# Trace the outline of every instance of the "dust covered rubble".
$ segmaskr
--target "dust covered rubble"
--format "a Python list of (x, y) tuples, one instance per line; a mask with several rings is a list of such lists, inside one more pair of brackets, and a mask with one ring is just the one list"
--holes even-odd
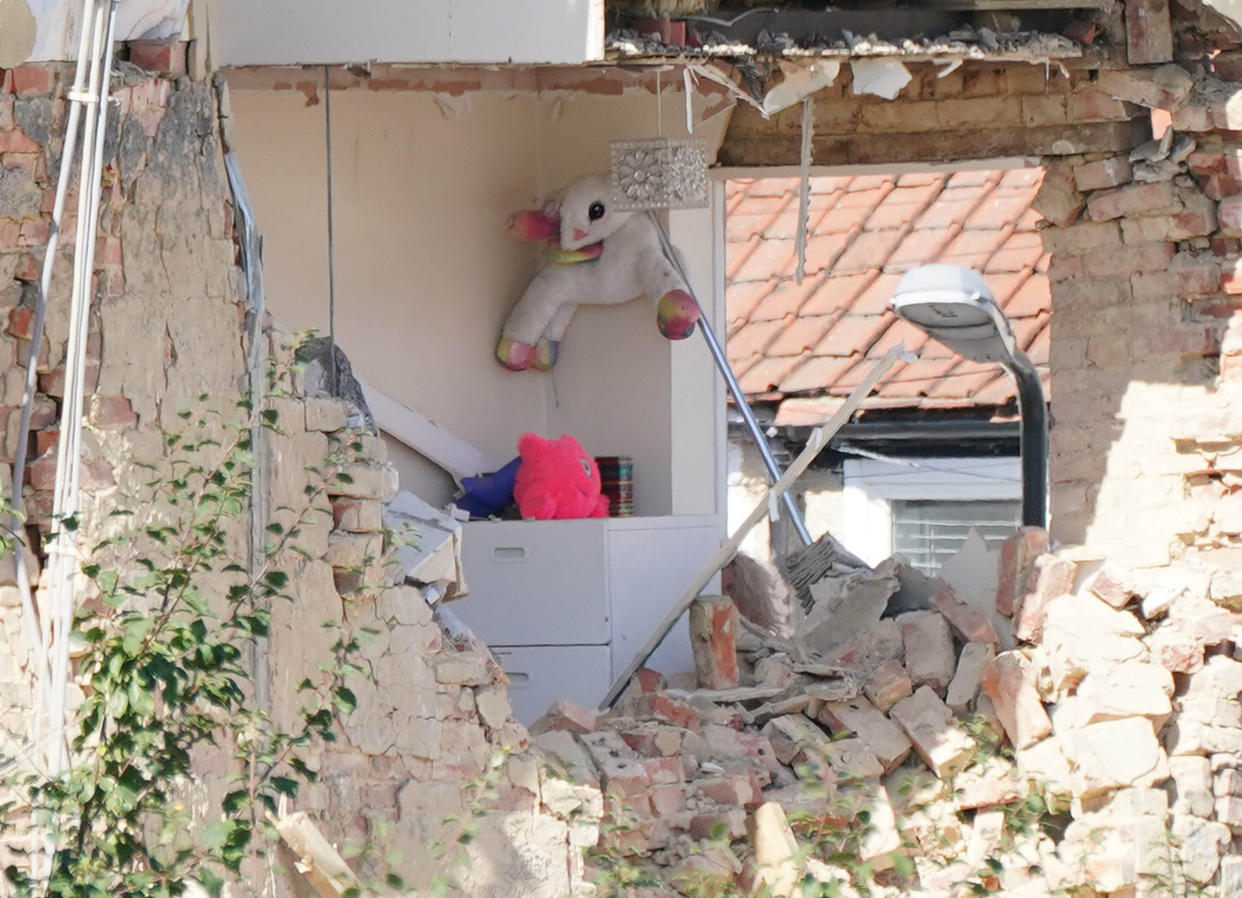
[[(591, 863), (606, 882), (618, 882), (621, 867), (656, 884), (636, 896), (762, 894), (777, 896), (840, 894), (955, 896), (982, 892), (1023, 895), (1228, 895), (1242, 876), (1242, 663), (1235, 657), (1242, 616), (1210, 601), (1210, 578), (1189, 570), (1130, 573), (1084, 552), (1050, 551), (1045, 531), (1025, 527), (993, 552), (976, 536), (930, 580), (895, 557), (872, 569), (831, 545), (809, 558), (773, 578), (767, 597), (739, 593), (737, 604), (770, 625), (760, 629), (718, 598), (692, 620), (692, 643), (713, 688), (700, 688), (691, 674), (671, 679), (643, 669), (611, 711), (599, 715), (561, 702), (531, 728), (535, 741), (568, 778), (602, 791), (604, 821)], [(766, 581), (752, 574), (725, 580), (745, 586)]]

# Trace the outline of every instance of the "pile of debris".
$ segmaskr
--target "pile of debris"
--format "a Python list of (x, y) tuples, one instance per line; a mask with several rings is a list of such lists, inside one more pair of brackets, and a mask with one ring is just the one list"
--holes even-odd
[(777, 896), (843, 894), (952, 896), (977, 893), (1117, 895), (1242, 894), (1242, 731), (1242, 663), (1234, 658), (1242, 621), (1225, 595), (1191, 576), (1142, 583), (1103, 559), (1049, 550), (1046, 532), (1026, 527), (993, 552), (976, 536), (930, 580), (895, 558), (872, 569), (833, 549), (785, 568), (791, 582), (825, 564), (808, 582), (790, 584), (797, 596), (789, 639), (762, 631), (740, 616), (729, 598), (701, 598), (690, 612), (697, 684), (641, 671), (614, 709), (601, 716), (560, 702), (531, 729), (536, 741), (577, 783), (597, 783), (603, 794), (604, 835), (594, 860), (606, 882), (651, 882), (649, 895), (767, 894)]

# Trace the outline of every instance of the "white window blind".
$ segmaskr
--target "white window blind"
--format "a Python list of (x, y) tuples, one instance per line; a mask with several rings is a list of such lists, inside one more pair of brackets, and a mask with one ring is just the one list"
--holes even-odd
[(1021, 509), (1020, 500), (893, 499), (891, 503), (892, 537), (893, 552), (903, 556), (922, 572), (931, 575), (937, 573), (942, 563), (960, 549), (973, 527), (991, 547), (997, 547), (1019, 525)]

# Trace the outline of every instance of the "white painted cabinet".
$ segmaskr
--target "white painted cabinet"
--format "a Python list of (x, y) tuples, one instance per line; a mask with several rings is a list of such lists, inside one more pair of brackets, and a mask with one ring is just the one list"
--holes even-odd
[[(493, 649), (513, 681), (511, 695), (519, 721), (530, 724), (558, 697), (593, 707), (652, 632), (722, 540), (723, 523), (714, 516), (675, 516), (556, 521), (472, 522), (464, 525), (463, 563), (470, 594), (450, 607)], [(693, 666), (684, 617), (667, 637), (648, 664), (666, 675), (691, 670)]]

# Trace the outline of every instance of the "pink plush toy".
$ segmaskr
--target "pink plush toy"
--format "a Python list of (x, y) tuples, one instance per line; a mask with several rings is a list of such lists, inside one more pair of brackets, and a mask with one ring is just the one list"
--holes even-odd
[(518, 447), (521, 460), (514, 487), (514, 496), (522, 517), (542, 520), (608, 517), (609, 499), (601, 494), (601, 480), (596, 462), (572, 436), (562, 435), (558, 440), (548, 440), (528, 431), (519, 438)]
[(579, 304), (620, 304), (644, 294), (654, 305), (659, 332), (672, 341), (691, 336), (701, 313), (680, 275), (664, 255), (655, 225), (647, 215), (616, 209), (608, 177), (599, 175), (581, 179), (549, 198), (542, 210), (517, 213), (510, 221), (510, 234), (542, 244), (546, 261), (508, 317), (496, 349), (497, 360), (508, 369), (518, 371), (530, 368), (547, 371), (556, 364), (560, 343)]

